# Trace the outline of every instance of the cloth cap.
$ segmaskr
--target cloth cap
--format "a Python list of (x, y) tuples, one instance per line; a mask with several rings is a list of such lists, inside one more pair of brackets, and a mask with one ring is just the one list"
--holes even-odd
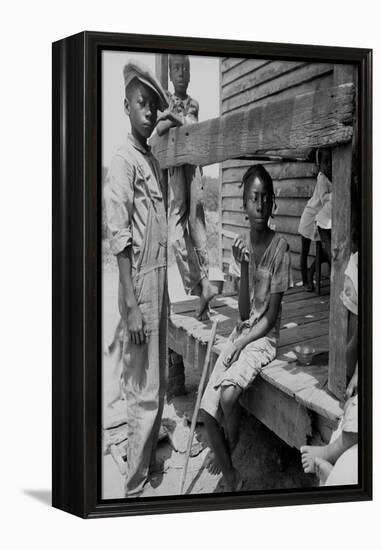
[(145, 65), (141, 63), (134, 60), (130, 60), (124, 67), (123, 72), (125, 88), (129, 85), (134, 78), (136, 78), (155, 92), (157, 97), (159, 101), (159, 110), (164, 111), (168, 106), (168, 104), (164, 90), (159, 82)]

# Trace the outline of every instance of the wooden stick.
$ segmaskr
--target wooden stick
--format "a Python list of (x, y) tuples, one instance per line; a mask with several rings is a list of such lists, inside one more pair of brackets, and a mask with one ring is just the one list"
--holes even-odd
[(180, 494), (183, 494), (184, 485), (191, 449), (195, 428), (200, 405), (203, 392), (204, 388), (205, 380), (207, 375), (210, 358), (211, 350), (214, 343), (215, 338), (217, 329), (218, 321), (214, 319), (209, 341), (205, 358), (201, 377), (198, 388), (196, 404), (194, 409), (188, 443), (185, 458), (185, 462), (180, 483)]

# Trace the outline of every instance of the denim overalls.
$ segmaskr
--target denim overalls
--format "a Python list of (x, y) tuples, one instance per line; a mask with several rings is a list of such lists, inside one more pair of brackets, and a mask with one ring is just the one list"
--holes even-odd
[[(167, 375), (167, 320), (168, 316), (167, 279), (167, 225), (165, 201), (165, 194), (160, 196), (154, 195), (150, 190), (147, 180), (145, 186), (149, 203), (146, 227), (142, 244), (136, 258), (133, 261), (132, 275), (136, 299), (145, 323), (146, 343), (138, 345), (130, 342), (126, 331), (123, 348), (123, 375), (127, 407), (127, 426), (128, 432), (127, 455), (127, 473), (125, 481), (125, 496), (139, 496), (147, 479), (150, 465), (154, 463), (156, 448), (165, 398)], [(122, 301), (120, 300), (122, 318), (126, 319)], [(121, 285), (118, 292), (121, 296)]]

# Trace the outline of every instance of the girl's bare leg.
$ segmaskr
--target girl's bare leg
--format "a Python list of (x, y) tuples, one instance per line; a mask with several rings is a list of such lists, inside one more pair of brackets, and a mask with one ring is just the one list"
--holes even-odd
[(226, 428), (230, 453), (234, 452), (238, 439), (238, 432), (241, 413), (241, 409), (239, 405), (238, 400), (243, 390), (237, 386), (233, 386), (222, 387), (221, 396), (221, 405), (224, 416), (224, 421)]
[(223, 432), (219, 424), (216, 419), (204, 411), (204, 420), (207, 431), (209, 443), (218, 463), (220, 466), (229, 491), (233, 491), (237, 489), (237, 485), (239, 484), (240, 478), (238, 471), (233, 467), (229, 448)]
[(185, 171), (189, 187), (189, 233), (195, 250), (198, 257), (201, 277), (200, 284), (201, 291), (200, 296), (200, 302), (197, 315), (200, 320), (205, 320), (209, 318), (208, 311), (208, 304), (218, 293), (218, 288), (210, 283), (209, 276), (209, 263), (207, 245), (207, 239), (205, 215), (203, 200), (202, 175), (198, 167), (186, 165)]

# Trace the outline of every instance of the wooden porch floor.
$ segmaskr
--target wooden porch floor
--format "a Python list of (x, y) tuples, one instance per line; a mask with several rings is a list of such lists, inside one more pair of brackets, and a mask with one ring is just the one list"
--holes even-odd
[[(291, 290), (284, 296), (280, 337), (277, 358), (262, 370), (260, 377), (243, 396), (242, 404), (288, 444), (297, 447), (316, 436), (315, 430), (319, 431), (319, 438), (326, 442), (342, 413), (342, 404), (327, 391), (329, 335), (329, 285), (326, 280), (319, 297), (314, 293), (308, 293), (298, 286)], [(185, 369), (201, 369), (213, 320), (218, 319), (219, 323), (211, 363), (214, 364), (228, 336), (233, 329), (238, 318), (238, 307), (237, 296), (222, 296), (212, 302), (211, 321), (201, 322), (195, 318), (195, 306), (198, 302), (193, 299), (176, 302), (173, 306), (169, 327), (169, 348), (182, 356)], [(311, 344), (316, 350), (313, 362), (310, 366), (299, 366), (292, 350), (298, 344)]]

